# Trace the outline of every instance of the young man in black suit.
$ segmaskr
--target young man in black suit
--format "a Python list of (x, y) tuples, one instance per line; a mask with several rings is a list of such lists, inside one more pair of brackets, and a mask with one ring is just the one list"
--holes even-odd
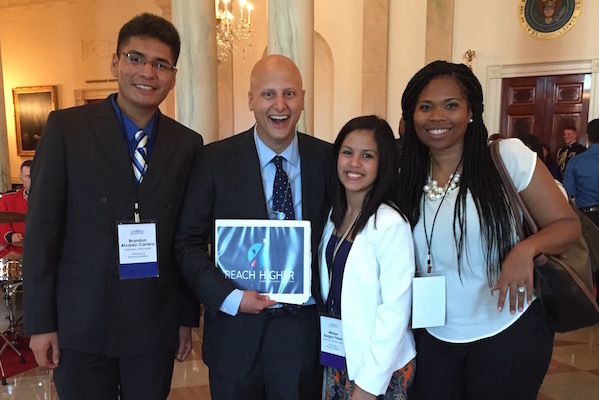
[(209, 369), (211, 395), (213, 400), (238, 399), (263, 399), (310, 400), (320, 398), (322, 386), (322, 370), (319, 365), (319, 322), (316, 305), (321, 303), (318, 285), (318, 268), (314, 256), (312, 264), (312, 296), (309, 301), (297, 309), (282, 306), (255, 292), (236, 289), (215, 266), (205, 250), (213, 240), (214, 219), (268, 219), (273, 207), (273, 183), (276, 169), (273, 158), (278, 155), (284, 158), (282, 165), (289, 178), (295, 219), (310, 220), (312, 229), (311, 248), (315, 256), (328, 208), (326, 197), (326, 176), (332, 148), (328, 143), (296, 131), (296, 124), (304, 107), (304, 93), (300, 71), (290, 59), (281, 55), (269, 55), (259, 61), (252, 70), (249, 97), (249, 109), (255, 113), (256, 125), (247, 131), (207, 146), (195, 164), (187, 191), (175, 244), (182, 272), (196, 294), (201, 297), (206, 307), (204, 319), (203, 358)]
[[(174, 358), (182, 362), (191, 350), (191, 327), (199, 321), (199, 305), (182, 282), (173, 258), (172, 240), (189, 173), (202, 145), (202, 137), (162, 114), (157, 108), (175, 84), (176, 64), (180, 49), (180, 37), (171, 23), (158, 16), (142, 14), (127, 22), (120, 30), (116, 51), (111, 60), (111, 71), (118, 81), (119, 91), (100, 103), (52, 112), (38, 145), (31, 169), (32, 182), (28, 208), (23, 264), (26, 330), (31, 336), (30, 346), (39, 365), (52, 370), (60, 400), (110, 400), (119, 398), (165, 400), (169, 393)], [(125, 251), (143, 242), (133, 254)]]

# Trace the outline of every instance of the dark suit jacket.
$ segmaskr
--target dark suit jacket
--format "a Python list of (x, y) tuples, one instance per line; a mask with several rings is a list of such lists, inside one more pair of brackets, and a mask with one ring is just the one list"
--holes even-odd
[[(28, 232), (24, 245), (24, 299), (27, 333), (35, 334), (57, 331), (61, 348), (106, 355), (110, 357), (149, 353), (158, 348), (174, 347), (178, 341), (178, 325), (195, 326), (199, 318), (199, 308), (190, 292), (186, 292), (173, 259), (172, 241), (180, 208), (191, 167), (202, 145), (202, 137), (162, 114), (158, 116), (155, 147), (143, 182), (137, 187), (126, 144), (109, 97), (102, 103), (52, 112), (37, 148), (31, 169), (32, 182), (26, 223)], [(157, 220), (159, 278), (120, 280), (116, 229), (117, 221), (132, 220), (135, 200), (139, 202), (141, 218)]]
[[(257, 315), (241, 314), (233, 317), (219, 311), (220, 306), (233, 287), (205, 252), (207, 245), (213, 241), (214, 220), (221, 218), (246, 219), (269, 219), (262, 181), (259, 160), (253, 137), (253, 129), (205, 147), (201, 157), (195, 163), (182, 211), (180, 228), (175, 240), (176, 252), (182, 272), (188, 283), (205, 304), (203, 348), (203, 358), (206, 364), (220, 373), (238, 377), (246, 376), (259, 349), (262, 332), (265, 322), (264, 312)], [(312, 266), (312, 294), (321, 303), (316, 256), (318, 245), (328, 210), (326, 195), (326, 180), (331, 152), (331, 144), (299, 132), (298, 140), (301, 163), (302, 205), (302, 219), (311, 221), (313, 261)]]

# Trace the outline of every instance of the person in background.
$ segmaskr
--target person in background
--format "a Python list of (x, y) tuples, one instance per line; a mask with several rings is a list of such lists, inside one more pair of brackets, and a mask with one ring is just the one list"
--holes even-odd
[(461, 400), (466, 399), (535, 399), (551, 358), (554, 333), (547, 324), (543, 307), (533, 294), (533, 258), (540, 253), (556, 254), (562, 252), (580, 237), (580, 223), (544, 165), (537, 162), (538, 157), (517, 139), (506, 139), (499, 142), (499, 149), (510, 176), (541, 230), (518, 243), (511, 206), (506, 201), (504, 185), (493, 163), (487, 142), (488, 134), (482, 118), (483, 106), (482, 86), (467, 65), (436, 61), (424, 67), (409, 82), (402, 97), (402, 110), (406, 122), (405, 155), (401, 163), (398, 204), (412, 223), (418, 279), (443, 278), (446, 292), (430, 293), (426, 301), (445, 305), (445, 323), (439, 326), (432, 324), (415, 332), (417, 355), (414, 388), (417, 399)]
[[(4, 193), (0, 199), (0, 212), (7, 212), (22, 213), (24, 216), (27, 210), (28, 197), (31, 184), (30, 169), (32, 161), (27, 159), (21, 164), (20, 169), (19, 180), (22, 185), (17, 191)], [(0, 258), (21, 258), (25, 228), (24, 217), (23, 222), (4, 223), (0, 223), (0, 235), (3, 241), (4, 247), (0, 251)]]
[(543, 144), (542, 143), (542, 147), (543, 159), (546, 166), (550, 172), (554, 179), (559, 180), (560, 175), (559, 174), (559, 169), (557, 163), (556, 163), (554, 158), (550, 157), (550, 152), (547, 146)]
[[(544, 164), (546, 160), (542, 145), (539, 139), (536, 135), (532, 134), (526, 134), (518, 137), (529, 149), (536, 153), (538, 157)], [(554, 179), (560, 190), (566, 198), (568, 197), (564, 187), (560, 181), (554, 178)]]
[(501, 134), (497, 133), (490, 135), (488, 139), (488, 143), (492, 143), (490, 142), (500, 139), (505, 139), (505, 136)]
[(566, 126), (563, 131), (563, 137), (565, 145), (558, 150), (556, 158), (556, 162), (558, 166), (559, 172), (559, 180), (562, 181), (565, 172), (566, 166), (570, 159), (575, 156), (585, 151), (587, 148), (577, 142), (578, 136), (576, 129), (573, 125), (571, 126)]
[(329, 174), (329, 190), (333, 206), (319, 248), (321, 291), (326, 304), (327, 316), (336, 320), (341, 319), (345, 362), (324, 362), (325, 370), (324, 398), (328, 400), (373, 399), (383, 395), (384, 399), (405, 399), (413, 379), (415, 350), (413, 335), (409, 325), (411, 309), (411, 289), (414, 272), (414, 251), (410, 225), (394, 203), (398, 177), (398, 159), (393, 149), (393, 131), (386, 121), (372, 115), (353, 118), (341, 130), (334, 144), (334, 155)]
[[(595, 226), (599, 227), (599, 119), (594, 119), (587, 124), (587, 138), (590, 145), (587, 151), (571, 159), (566, 168), (563, 180), (563, 184), (569, 196), (574, 199), (575, 204), (580, 210)], [(594, 269), (596, 269), (596, 250), (599, 243), (593, 243), (590, 234), (593, 226), (589, 224), (586, 231), (583, 225), (583, 232), (589, 235), (587, 240), (591, 253), (591, 263), (595, 262)], [(595, 270), (595, 283), (599, 283), (599, 270)], [(597, 290), (596, 299), (599, 303), (599, 290)]]
[(584, 153), (572, 158), (568, 163), (564, 174), (563, 183), (569, 196), (573, 198), (576, 204), (595, 224), (599, 226), (599, 118), (589, 122), (587, 128), (587, 136), (590, 146)]
[(30, 345), (39, 366), (51, 369), (60, 400), (136, 400), (165, 400), (169, 393), (175, 359), (183, 361), (191, 350), (191, 327), (199, 324), (199, 304), (182, 281), (174, 261), (172, 240), (191, 166), (202, 146), (202, 136), (162, 114), (158, 108), (175, 84), (176, 64), (180, 50), (179, 34), (171, 23), (155, 14), (140, 14), (122, 26), (110, 67), (120, 89), (103, 102), (52, 112), (37, 147), (31, 170), (32, 180), (26, 224), (27, 234), (24, 244), (23, 281), (26, 332), (31, 335)]
[[(329, 206), (326, 197), (326, 172), (331, 154), (330, 144), (295, 130), (304, 106), (304, 91), (299, 70), (292, 60), (280, 54), (271, 54), (259, 60), (252, 69), (248, 97), (249, 109), (254, 113), (256, 124), (247, 131), (207, 146), (194, 166), (188, 187), (175, 244), (175, 250), (181, 270), (196, 295), (202, 299), (205, 306), (202, 357), (209, 369), (210, 390), (212, 400), (244, 399), (307, 400), (320, 398), (322, 386), (322, 369), (319, 365), (319, 323), (317, 305), (321, 305), (316, 252)], [(276, 214), (278, 218), (306, 220), (311, 222), (312, 282), (311, 298), (303, 305), (277, 305), (268, 297), (249, 290), (240, 290), (217, 269), (205, 250), (211, 243), (214, 250), (214, 220), (219, 219), (269, 219), (270, 214)], [(284, 207), (275, 200), (276, 175), (286, 177)]]

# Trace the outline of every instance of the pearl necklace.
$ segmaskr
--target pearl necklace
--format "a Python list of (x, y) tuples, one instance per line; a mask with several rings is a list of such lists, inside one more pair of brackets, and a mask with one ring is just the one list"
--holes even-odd
[(454, 189), (459, 185), (461, 176), (457, 171), (461, 163), (461, 161), (458, 165), (455, 172), (449, 176), (449, 179), (443, 188), (439, 188), (437, 180), (432, 179), (433, 172), (432, 167), (432, 159), (430, 162), (430, 168), (427, 183), (423, 186), (423, 190), (430, 201), (436, 201), (442, 198), (450, 191)]

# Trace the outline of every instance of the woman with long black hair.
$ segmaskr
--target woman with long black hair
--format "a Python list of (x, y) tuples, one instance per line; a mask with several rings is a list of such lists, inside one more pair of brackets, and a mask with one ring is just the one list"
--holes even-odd
[(409, 82), (402, 98), (402, 108), (406, 126), (397, 203), (407, 215), (413, 228), (418, 279), (441, 275), (445, 281), (445, 323), (415, 332), (417, 348), (415, 390), (418, 399), (470, 400), (487, 399), (535, 399), (550, 361), (554, 334), (546, 323), (543, 307), (533, 294), (533, 259), (538, 253), (557, 254), (568, 248), (580, 235), (580, 223), (543, 164), (537, 162), (537, 156), (515, 138), (500, 141), (500, 154), (514, 183), (541, 230), (537, 233), (519, 242), (515, 230), (515, 220), (505, 194), (505, 188), (491, 158), (487, 143), (488, 133), (483, 121), (483, 97), (481, 84), (466, 65), (437, 61), (424, 67)]

